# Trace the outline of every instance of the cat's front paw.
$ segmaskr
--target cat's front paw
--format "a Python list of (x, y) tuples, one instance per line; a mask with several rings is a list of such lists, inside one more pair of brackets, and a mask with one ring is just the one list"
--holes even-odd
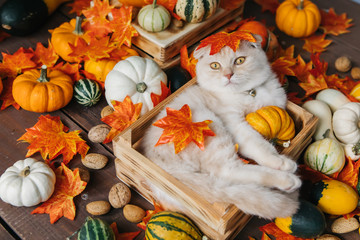
[(291, 173), (285, 173), (284, 177), (281, 182), (282, 183), (278, 185), (278, 188), (283, 191), (288, 192), (288, 193), (293, 192), (298, 189), (299, 189), (302, 183), (299, 177)]
[(296, 162), (283, 155), (272, 155), (268, 157), (268, 166), (274, 169), (288, 172), (293, 173), (297, 170), (297, 166)]

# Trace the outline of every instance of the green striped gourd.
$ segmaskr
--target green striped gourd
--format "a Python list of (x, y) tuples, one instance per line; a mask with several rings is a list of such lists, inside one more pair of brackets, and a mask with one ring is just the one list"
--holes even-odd
[(162, 211), (152, 216), (147, 225), (145, 232), (145, 240), (156, 240), (160, 239), (165, 240), (172, 240), (176, 239), (189, 240), (202, 240), (202, 235), (199, 229), (192, 223), (190, 219), (181, 214), (174, 212), (166, 211)]
[(304, 156), (304, 160), (306, 165), (313, 169), (321, 172), (327, 175), (330, 175), (339, 171), (342, 169), (345, 163), (345, 153), (343, 148), (341, 144), (337, 141), (333, 139), (329, 138), (325, 138), (315, 142), (308, 146), (305, 152)]
[(146, 30), (150, 32), (159, 32), (165, 30), (169, 25), (171, 20), (171, 16), (167, 9), (165, 7), (156, 4), (156, 0), (153, 0), (153, 4), (144, 6), (140, 11), (138, 14), (138, 22), (141, 27)]
[(203, 21), (214, 14), (216, 11), (218, 7), (220, 1), (218, 0), (178, 0), (175, 7), (175, 12), (179, 17), (187, 22), (193, 23), (197, 23)]
[(82, 80), (77, 81), (74, 86), (74, 97), (79, 104), (89, 107), (94, 105), (100, 100), (101, 94), (101, 90), (99, 84), (92, 80), (86, 79), (80, 79)]
[(88, 217), (87, 216), (86, 221), (79, 231), (77, 239), (80, 240), (115, 240), (115, 235), (113, 231), (109, 225), (105, 222), (98, 218), (94, 218)]

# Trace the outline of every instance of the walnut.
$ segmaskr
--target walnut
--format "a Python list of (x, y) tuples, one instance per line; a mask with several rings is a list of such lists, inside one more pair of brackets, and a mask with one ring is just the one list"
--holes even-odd
[(351, 68), (351, 62), (349, 58), (345, 56), (344, 56), (337, 58), (335, 62), (335, 67), (338, 71), (342, 72), (346, 72), (350, 70)]
[(351, 77), (356, 80), (359, 80), (360, 78), (360, 68), (358, 67), (353, 67), (351, 71)]

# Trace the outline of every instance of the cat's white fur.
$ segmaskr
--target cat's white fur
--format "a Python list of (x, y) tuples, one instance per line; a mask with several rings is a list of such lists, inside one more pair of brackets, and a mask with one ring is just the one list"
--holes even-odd
[[(254, 43), (242, 40), (236, 52), (226, 46), (217, 54), (209, 55), (210, 47), (201, 48), (193, 53), (198, 60), (197, 67), (197, 84), (188, 88), (172, 101), (167, 107), (179, 110), (184, 104), (188, 104), (191, 109), (193, 122), (200, 122), (206, 120), (212, 120), (210, 127), (217, 136), (205, 138), (205, 151), (200, 150), (192, 141), (181, 153), (175, 154), (173, 144), (164, 144), (156, 147), (154, 146), (162, 133), (163, 129), (152, 126), (148, 129), (140, 145), (140, 151), (150, 159), (210, 202), (227, 202), (232, 203), (246, 213), (269, 219), (277, 217), (285, 217), (294, 214), (298, 208), (297, 191), (301, 184), (300, 180), (294, 173), (298, 167), (294, 161), (283, 155), (278, 154), (276, 149), (246, 122), (245, 115), (264, 106), (275, 105), (284, 108), (287, 100), (285, 93), (271, 69), (266, 56), (260, 45), (261, 39)], [(174, 205), (181, 207), (177, 201), (162, 193), (159, 189), (152, 189), (160, 202), (169, 208)], [(239, 158), (234, 145), (239, 144), (239, 152), (243, 157), (255, 160), (258, 165), (245, 164)], [(246, 57), (244, 63), (240, 65), (234, 65), (235, 59), (242, 56)], [(214, 62), (220, 63), (221, 68), (214, 71), (209, 65)], [(167, 115), (164, 109), (156, 118), (159, 119)], [(257, 91), (255, 97), (248, 94), (249, 89)]]

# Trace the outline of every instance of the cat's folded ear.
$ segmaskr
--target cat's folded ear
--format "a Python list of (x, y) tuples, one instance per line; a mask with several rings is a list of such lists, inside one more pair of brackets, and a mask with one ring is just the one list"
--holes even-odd
[(193, 56), (198, 60), (204, 56), (205, 55), (209, 55), (210, 53), (210, 49), (211, 49), (210, 45), (203, 47), (199, 49), (198, 50), (198, 46), (194, 51)]
[(261, 44), (263, 40), (264, 41), (260, 35), (256, 34), (254, 34), (252, 33), (253, 36), (256, 40), (256, 42), (250, 42), (251, 46), (252, 46), (256, 48), (261, 48)]

